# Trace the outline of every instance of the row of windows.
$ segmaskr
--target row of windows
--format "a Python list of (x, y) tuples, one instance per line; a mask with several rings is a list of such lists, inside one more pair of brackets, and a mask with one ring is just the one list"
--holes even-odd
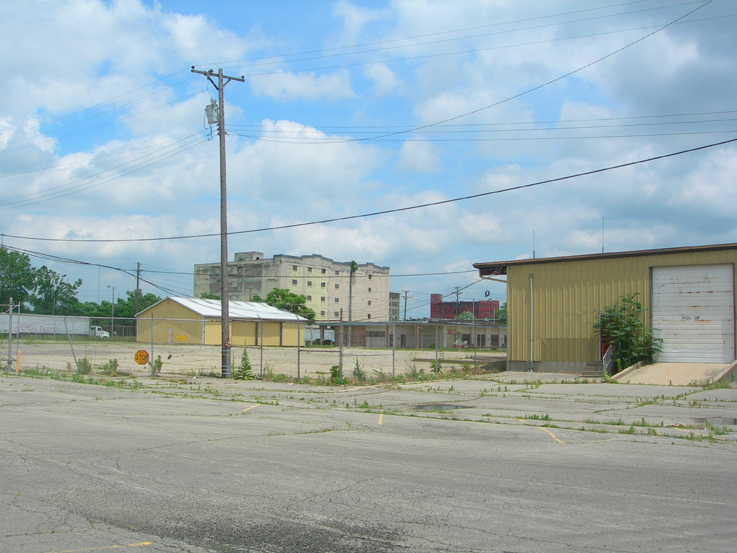
[[(293, 287), (298, 285), (298, 280), (294, 279), (293, 278), (292, 283)], [(307, 286), (310, 287), (313, 285), (312, 281), (307, 281)], [(322, 282), (321, 284), (320, 282), (321, 288), (326, 288), (326, 283)], [(369, 286), (367, 290), (369, 294), (370, 293), (372, 292), (372, 288), (370, 287)], [(335, 284), (335, 289), (339, 289), (339, 284)]]
[[(313, 269), (312, 267), (307, 267), (307, 273), (311, 273)], [(326, 274), (327, 270), (324, 268), (321, 269), (321, 274)], [(293, 271), (297, 271), (298, 270), (298, 266), (297, 265), (293, 265)], [(334, 272), (336, 276), (340, 276), (340, 271), (336, 270)], [(369, 280), (372, 280), (372, 274), (368, 274), (367, 276)]]

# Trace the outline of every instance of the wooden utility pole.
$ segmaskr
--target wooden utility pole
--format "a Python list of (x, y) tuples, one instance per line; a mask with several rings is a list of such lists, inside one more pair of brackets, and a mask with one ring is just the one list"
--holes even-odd
[[(227, 204), (225, 130), (224, 105), (224, 87), (232, 80), (244, 82), (244, 76), (239, 77), (225, 76), (221, 68), (216, 75), (213, 70), (202, 71), (196, 70), (192, 65), (191, 72), (205, 75), (218, 91), (218, 116), (217, 120), (220, 150), (220, 181), (221, 203), (220, 215), (221, 221), (221, 331), (222, 354), (221, 376), (228, 379), (231, 375), (231, 346), (229, 338), (229, 310), (227, 265), (228, 259), (227, 236)], [(217, 83), (212, 79), (217, 75)]]
[(136, 285), (135, 308), (135, 315), (139, 314), (138, 313), (139, 307), (140, 285), (140, 262), (137, 262)]
[(406, 320), (407, 310), (407, 305), (408, 295), (409, 291), (403, 291), (404, 293), (404, 313), (403, 320), (407, 321)]

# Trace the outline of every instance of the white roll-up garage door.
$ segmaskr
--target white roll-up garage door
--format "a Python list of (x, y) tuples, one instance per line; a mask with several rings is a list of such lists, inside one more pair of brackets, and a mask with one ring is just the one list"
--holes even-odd
[(652, 322), (655, 334), (663, 339), (663, 353), (658, 356), (657, 361), (664, 362), (727, 363), (734, 361), (735, 332), (734, 327), (734, 281), (732, 265), (694, 265), (696, 266), (656, 267), (652, 268)]

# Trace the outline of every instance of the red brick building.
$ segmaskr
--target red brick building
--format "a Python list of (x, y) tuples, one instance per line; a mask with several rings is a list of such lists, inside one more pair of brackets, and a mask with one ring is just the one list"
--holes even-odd
[(467, 312), (473, 313), (475, 319), (493, 319), (500, 306), (498, 300), (460, 301), (442, 301), (442, 294), (431, 294), (431, 319), (455, 319), (460, 313)]

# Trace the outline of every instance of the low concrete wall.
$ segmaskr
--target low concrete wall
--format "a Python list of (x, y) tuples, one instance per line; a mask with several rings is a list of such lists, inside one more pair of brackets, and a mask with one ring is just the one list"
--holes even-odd
[[(539, 361), (535, 361), (533, 367), (533, 372), (563, 373), (572, 374), (581, 374), (586, 370), (587, 362)], [(528, 361), (511, 361), (510, 359), (508, 370), (518, 372), (525, 372), (528, 368)]]

